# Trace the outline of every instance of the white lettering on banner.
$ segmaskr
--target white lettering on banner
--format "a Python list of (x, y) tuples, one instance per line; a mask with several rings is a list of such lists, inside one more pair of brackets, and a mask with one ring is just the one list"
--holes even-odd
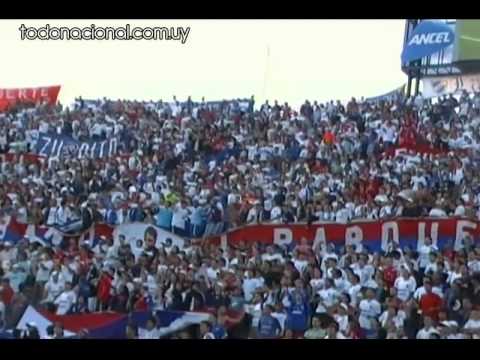
[(100, 148), (99, 156), (100, 158), (104, 156), (104, 149), (106, 142), (102, 142)]
[(0, 90), (0, 100), (4, 98), (5, 96), (5, 90), (1, 89)]
[(112, 139), (110, 140), (109, 149), (109, 157), (111, 157), (116, 154), (117, 148), (117, 139)]
[(448, 32), (438, 32), (440, 33), (418, 34), (414, 35), (408, 44), (409, 46), (413, 44), (418, 45), (422, 45), (422, 44), (426, 45), (435, 44), (449, 43), (450, 41)]
[(225, 234), (224, 233), (221, 237), (221, 241), (220, 245), (223, 250), (226, 251), (228, 246), (227, 235)]
[(39, 155), (44, 156), (48, 156), (47, 152), (46, 151), (46, 150), (48, 147), (51, 141), (51, 138), (46, 138), (46, 142), (42, 148), (41, 149), (39, 153)]
[[(426, 225), (424, 222), (420, 222), (419, 224), (418, 222), (418, 234), (417, 249), (419, 249), (424, 245), (426, 236)], [(436, 222), (431, 224), (429, 237), (431, 238), (432, 242), (432, 244), (436, 246), (438, 241), (438, 232), (439, 224)]]
[(40, 89), (40, 96), (42, 97), (46, 97), (47, 99), (49, 95), (48, 92), (48, 88), (44, 88), (46, 87)]
[(51, 156), (57, 156), (56, 152), (55, 152), (58, 142), (58, 141), (56, 138), (53, 142), (52, 148), (50, 152)]
[(28, 99), (27, 93), (27, 89), (19, 89), (18, 94), (18, 99)]
[(345, 245), (355, 245), (357, 249), (358, 249), (362, 242), (363, 238), (363, 232), (360, 226), (353, 226), (352, 227), (348, 227), (346, 230), (345, 237)]
[(398, 245), (399, 241), (399, 231), (398, 224), (395, 222), (386, 222), (382, 224), (382, 239), (381, 246), (383, 250), (387, 250), (390, 238), (390, 232), (392, 232), (392, 236), (391, 240), (397, 243)]
[(319, 248), (323, 249), (326, 249), (326, 239), (325, 230), (323, 227), (319, 227), (316, 232), (314, 241), (313, 245), (313, 249), (317, 249), (317, 247), (322, 246)]
[(286, 245), (290, 244), (293, 240), (293, 234), (291, 230), (287, 228), (276, 228), (275, 230), (274, 228), (273, 240), (274, 244), (281, 245)]
[(79, 149), (78, 156), (79, 158), (83, 158), (86, 154), (88, 151), (88, 143), (82, 143)]
[(97, 145), (96, 141), (94, 144), (93, 142), (93, 145), (90, 151), (90, 156), (91, 158), (95, 158), (95, 149)]
[(457, 221), (456, 231), (456, 235), (454, 247), (454, 250), (460, 250), (463, 246), (463, 239), (468, 235), (472, 235), (467, 231), (466, 230), (468, 229), (475, 230), (477, 225), (473, 222), (464, 220), (461, 220)]
[(15, 100), (16, 98), (16, 94), (15, 96), (16, 90), (12, 89), (7, 89), (6, 92), (6, 99), (9, 100), (7, 99), (11, 100)]
[(37, 88), (33, 88), (31, 89), (32, 91), (32, 98), (35, 99), (36, 97), (37, 92)]
[(62, 152), (64, 145), (64, 141), (62, 141), (64, 140), (60, 141), (57, 152), (58, 152), (58, 156), (60, 157), (62, 156)]

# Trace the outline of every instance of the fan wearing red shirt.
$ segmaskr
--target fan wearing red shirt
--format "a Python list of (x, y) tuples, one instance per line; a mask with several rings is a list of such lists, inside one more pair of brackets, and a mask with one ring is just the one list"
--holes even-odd
[(416, 138), (417, 136), (413, 122), (409, 119), (407, 118), (405, 122), (401, 128), (399, 136), (399, 146), (402, 147), (407, 147), (407, 148), (416, 146)]
[(393, 287), (398, 274), (394, 266), (393, 265), (393, 261), (391, 257), (386, 258), (386, 266), (383, 272), (383, 277), (385, 284), (389, 287), (387, 288), (391, 288)]
[(14, 294), (14, 292), (10, 285), (10, 281), (7, 277), (2, 280), (2, 284), (0, 290), (0, 298), (6, 307), (7, 306), (11, 304)]
[(135, 301), (134, 306), (134, 311), (148, 311), (149, 307), (148, 300), (148, 295), (147, 290), (144, 286), (140, 289), (140, 293), (138, 299)]
[(424, 286), (426, 293), (420, 298), (419, 305), (423, 316), (430, 316), (433, 320), (438, 320), (438, 315), (443, 305), (443, 302), (440, 296), (432, 292), (432, 287), (431, 283), (426, 281), (424, 284)]
[(108, 304), (109, 303), (112, 284), (113, 277), (112, 277), (110, 269), (106, 269), (102, 274), (98, 284), (97, 293), (97, 297), (99, 301), (100, 305), (100, 310), (102, 311)]

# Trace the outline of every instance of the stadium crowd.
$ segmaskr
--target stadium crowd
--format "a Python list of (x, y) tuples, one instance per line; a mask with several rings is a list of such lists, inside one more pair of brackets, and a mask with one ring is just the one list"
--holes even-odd
[[(0, 242), (1, 322), (4, 328), (13, 328), (27, 305), (43, 306), (59, 315), (100, 311), (129, 312), (137, 310), (192, 310), (215, 309), (211, 321), (202, 323), (194, 333), (180, 332), (173, 337), (225, 338), (232, 337), (333, 339), (386, 338), (480, 338), (480, 247), (466, 237), (462, 250), (438, 249), (429, 240), (419, 249), (393, 247), (377, 254), (350, 245), (338, 250), (331, 246), (314, 248), (302, 238), (293, 249), (249, 243), (225, 249), (207, 243), (209, 237), (248, 223), (311, 223), (319, 221), (348, 222), (355, 219), (383, 219), (391, 217), (452, 216), (480, 218), (479, 159), (480, 93), (457, 96), (443, 97), (434, 102), (420, 97), (370, 101), (352, 99), (346, 104), (332, 101), (324, 104), (305, 102), (297, 113), (286, 103), (263, 104), (255, 111), (253, 99), (214, 103), (174, 102), (88, 101), (79, 98), (73, 108), (43, 105), (16, 107), (0, 115), (0, 154), (4, 154), (0, 171), (0, 214), (3, 219), (15, 218), (18, 223), (52, 226), (67, 232), (80, 232), (99, 222), (115, 225), (137, 222), (146, 222), (185, 238), (185, 247), (155, 246), (155, 229), (148, 233), (144, 251), (139, 257), (133, 256), (130, 245), (107, 238), (81, 244), (71, 241), (56, 247), (23, 239), (17, 243)], [(64, 136), (80, 141), (118, 139), (118, 155), (110, 158), (38, 157), (18, 157), (35, 152), (41, 135)], [(152, 317), (144, 330), (130, 323), (125, 331), (128, 338), (159, 338), (159, 326)], [(244, 314), (242, 321), (231, 328), (230, 311)], [(52, 338), (62, 337), (61, 323), (49, 329)], [(27, 336), (36, 337), (34, 327)]]

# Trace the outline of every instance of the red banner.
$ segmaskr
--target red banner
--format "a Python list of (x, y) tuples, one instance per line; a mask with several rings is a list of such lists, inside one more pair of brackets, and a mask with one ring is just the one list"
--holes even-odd
[(273, 224), (250, 225), (232, 231), (222, 237), (223, 241), (233, 245), (240, 242), (248, 243), (253, 242), (268, 244), (288, 245), (294, 243), (299, 243), (303, 237), (311, 244), (316, 243), (332, 243), (337, 246), (343, 246), (347, 244), (360, 244), (371, 250), (386, 250), (389, 242), (394, 241), (399, 243), (401, 247), (408, 246), (414, 249), (423, 244), (426, 237), (430, 237), (437, 246), (441, 248), (449, 243), (457, 249), (461, 248), (465, 238), (468, 234), (474, 242), (478, 242), (480, 238), (480, 221), (456, 218), (422, 218), (420, 219), (391, 219), (383, 221), (362, 221), (345, 224), (335, 223), (318, 223), (310, 225), (302, 224), (289, 225)]
[(5, 154), (0, 154), (0, 163), (4, 162), (15, 163), (20, 163), (28, 165), (33, 164), (40, 165), (44, 163), (45, 159), (45, 157), (30, 153), (17, 154), (13, 153), (7, 153)]
[(25, 88), (20, 88), (0, 89), (0, 111), (6, 111), (10, 107), (14, 105), (19, 102), (27, 102), (36, 104), (41, 102), (46, 101), (51, 105), (55, 105), (61, 86), (46, 86), (48, 87)]

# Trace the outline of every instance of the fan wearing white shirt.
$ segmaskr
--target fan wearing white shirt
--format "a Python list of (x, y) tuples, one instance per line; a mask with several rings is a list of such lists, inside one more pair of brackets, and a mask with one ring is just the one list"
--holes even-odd
[(271, 222), (276, 223), (280, 223), (282, 220), (282, 210), (280, 206), (277, 205), (273, 207), (270, 213), (270, 218)]
[(397, 296), (400, 300), (404, 302), (410, 299), (416, 288), (416, 282), (414, 277), (410, 274), (409, 270), (403, 267), (401, 271), (401, 276), (395, 280), (394, 286), (397, 292)]
[[(424, 281), (424, 285), (415, 290), (413, 297), (417, 302), (419, 301), (422, 296), (426, 294), (425, 285), (425, 283), (431, 283), (431, 281), (429, 278), (425, 278)], [(442, 287), (434, 286), (436, 287), (432, 287), (432, 292), (443, 298), (443, 292), (441, 288)]]
[(300, 274), (302, 274), (306, 268), (308, 264), (308, 262), (306, 259), (304, 254), (302, 253), (297, 253), (294, 258), (293, 261), (293, 263), (295, 267)]
[(428, 316), (424, 316), (423, 320), (424, 322), (424, 326), (417, 334), (416, 338), (419, 339), (431, 339), (431, 334), (435, 334), (439, 335), (439, 331), (433, 326), (433, 322), (431, 318)]
[(138, 331), (139, 335), (138, 339), (159, 339), (160, 334), (159, 329), (158, 329), (156, 324), (156, 320), (154, 317), (150, 317), (147, 321), (146, 323), (146, 327), (145, 329), (141, 329), (141, 327)]
[(476, 309), (474, 311), (473, 309), (468, 320), (464, 326), (464, 332), (471, 335), (475, 339), (480, 339), (480, 310)]
[(264, 283), (264, 279), (261, 277), (257, 277), (255, 272), (252, 270), (247, 270), (247, 273), (242, 285), (244, 294), (245, 296), (245, 300), (248, 302), (252, 300), (254, 294), (257, 289), (263, 287)]
[(347, 332), (349, 323), (348, 314), (348, 306), (342, 303), (337, 308), (337, 312), (334, 316), (335, 321), (338, 323), (339, 327), (339, 331), (343, 333), (344, 334)]
[(325, 288), (319, 291), (318, 293), (320, 300), (316, 310), (317, 313), (323, 313), (327, 312), (329, 308), (330, 308), (336, 304), (339, 297), (338, 291), (334, 288), (334, 284), (332, 279), (327, 278), (325, 281)]
[(329, 326), (327, 330), (327, 337), (326, 335), (325, 339), (347, 339), (339, 330), (340, 328), (338, 323), (336, 322), (332, 322)]
[(189, 215), (189, 212), (184, 201), (181, 201), (180, 204), (177, 204), (173, 212), (172, 221), (173, 232), (178, 234), (179, 235), (183, 235), (186, 230), (186, 221)]
[(316, 268), (314, 268), (314, 272), (313, 277), (310, 281), (310, 285), (312, 288), (312, 290), (314, 293), (318, 293), (324, 286), (324, 280), (322, 277), (322, 272), (320, 269)]
[(360, 327), (366, 330), (373, 330), (374, 327), (372, 323), (372, 319), (376, 319), (381, 313), (381, 306), (379, 302), (375, 298), (375, 294), (372, 289), (367, 289), (366, 294), (366, 299), (362, 300), (359, 305), (360, 314), (359, 319)]
[(65, 283), (63, 279), (58, 271), (54, 271), (51, 275), (49, 280), (48, 281), (45, 286), (45, 298), (44, 302), (53, 302), (63, 291), (65, 287)]
[(438, 249), (434, 244), (433, 246), (432, 241), (430, 237), (426, 237), (424, 245), (422, 246), (418, 249), (419, 257), (419, 266), (420, 270), (424, 271), (427, 266), (429, 262), (430, 257), (430, 253), (439, 251), (438, 250)]
[(72, 307), (76, 302), (77, 298), (75, 293), (72, 289), (72, 287), (71, 282), (66, 282), (65, 285), (65, 290), (55, 299), (54, 304), (57, 305), (56, 315), (64, 315), (68, 313)]
[(352, 274), (349, 279), (351, 284), (347, 291), (351, 299), (351, 306), (356, 307), (361, 296), (361, 291), (360, 278), (357, 274), (353, 273)]
[(336, 268), (333, 272), (333, 277), (334, 283), (336, 290), (340, 293), (342, 293), (348, 290), (351, 286), (351, 284), (346, 280), (343, 277), (342, 271)]
[(278, 253), (275, 253), (275, 250), (273, 246), (268, 246), (267, 248), (267, 252), (261, 256), (263, 262), (268, 261), (272, 262), (275, 260), (277, 260), (281, 262), (282, 264), (284, 261), (284, 260), (282, 255)]
[(398, 310), (393, 306), (389, 306), (388, 309), (383, 312), (379, 319), (379, 321), (382, 327), (385, 328), (387, 327), (390, 321), (392, 322), (397, 329), (403, 327), (406, 316), (405, 312), (402, 310)]

